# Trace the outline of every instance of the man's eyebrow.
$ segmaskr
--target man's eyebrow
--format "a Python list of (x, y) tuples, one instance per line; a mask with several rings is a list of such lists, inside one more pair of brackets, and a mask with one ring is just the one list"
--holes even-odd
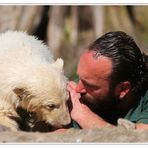
[(81, 80), (84, 84), (85, 86), (85, 84), (92, 87), (99, 87), (96, 85), (91, 83), (86, 81), (86, 80), (81, 79)]

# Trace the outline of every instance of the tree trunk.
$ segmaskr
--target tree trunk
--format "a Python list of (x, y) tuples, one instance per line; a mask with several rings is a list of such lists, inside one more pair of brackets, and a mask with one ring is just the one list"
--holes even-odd
[(104, 7), (102, 6), (93, 6), (91, 7), (92, 11), (93, 19), (94, 32), (95, 38), (97, 38), (103, 34), (103, 31), (104, 27), (103, 29), (104, 25)]
[(35, 30), (41, 19), (42, 9), (43, 11), (42, 7), (38, 6), (30, 6), (32, 7), (28, 6), (23, 6), (25, 7), (22, 7), (20, 18), (20, 22), (19, 27), (20, 30), (25, 30), (27, 28), (28, 33), (31, 33)]
[(3, 32), (7, 30), (21, 30), (26, 31), (31, 34), (36, 27), (39, 23), (41, 18), (42, 8), (42, 6), (0, 6), (0, 14), (3, 14), (1, 15), (0, 16), (0, 32)]
[(107, 9), (106, 14), (108, 21), (106, 24), (108, 25), (107, 27), (107, 31), (113, 30), (124, 31), (129, 34), (132, 35), (134, 35), (134, 27), (127, 11), (126, 7), (124, 6), (108, 6)]
[(78, 7), (77, 6), (73, 6), (71, 7), (72, 17), (72, 25), (71, 38), (71, 42), (72, 46), (75, 46), (77, 44), (78, 40)]
[(64, 25), (65, 17), (64, 19), (65, 9), (67, 7), (63, 6), (51, 6), (50, 10), (49, 11), (49, 17), (50, 19), (48, 25), (47, 38), (48, 36), (48, 44), (50, 49), (53, 53), (55, 58), (59, 57), (60, 50), (59, 48), (61, 43), (61, 39), (64, 32)]

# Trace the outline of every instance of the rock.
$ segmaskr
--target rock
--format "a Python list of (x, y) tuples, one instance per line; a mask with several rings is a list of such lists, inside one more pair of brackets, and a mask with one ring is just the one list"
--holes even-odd
[(125, 119), (119, 118), (117, 122), (118, 122), (118, 126), (121, 126), (127, 129), (135, 129), (135, 124), (134, 123), (130, 121)]
[(147, 142), (148, 140), (148, 131), (143, 130), (127, 129), (121, 126), (113, 128), (109, 128), (97, 129), (99, 128), (91, 129), (85, 129), (81, 130), (75, 129), (70, 129), (63, 133), (59, 133), (51, 132), (47, 133), (31, 132), (15, 132), (5, 131), (0, 133), (0, 142), (3, 143), (13, 143), (11, 142), (20, 143), (20, 142), (27, 143), (40, 143), (44, 142), (45, 144), (46, 142), (59, 143), (101, 143), (99, 142), (104, 143), (102, 142), (109, 143), (116, 143), (120, 142), (124, 143), (124, 142), (128, 143), (132, 142), (136, 143), (143, 142)]
[(0, 132), (6, 131), (10, 131), (10, 128), (9, 128), (5, 126), (0, 124)]

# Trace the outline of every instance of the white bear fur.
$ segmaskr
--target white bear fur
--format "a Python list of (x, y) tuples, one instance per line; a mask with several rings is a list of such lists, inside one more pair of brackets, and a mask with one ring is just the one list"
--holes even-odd
[(68, 110), (66, 103), (68, 96), (66, 89), (67, 80), (63, 73), (63, 61), (61, 58), (54, 62), (53, 56), (46, 45), (42, 42), (33, 36), (31, 36), (24, 32), (14, 31), (8, 31), (5, 33), (0, 34), (0, 124), (4, 125), (11, 128), (11, 130), (19, 130), (18, 124), (8, 116), (19, 117), (16, 111), (17, 107), (21, 106), (29, 112), (35, 112), (37, 117), (37, 121), (44, 121), (54, 126), (59, 127), (70, 123), (70, 118)]

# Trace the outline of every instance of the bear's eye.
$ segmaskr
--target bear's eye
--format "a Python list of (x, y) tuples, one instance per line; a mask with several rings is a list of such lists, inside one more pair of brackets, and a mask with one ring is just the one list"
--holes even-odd
[(52, 110), (57, 107), (56, 106), (55, 104), (48, 104), (47, 107), (48, 109)]

